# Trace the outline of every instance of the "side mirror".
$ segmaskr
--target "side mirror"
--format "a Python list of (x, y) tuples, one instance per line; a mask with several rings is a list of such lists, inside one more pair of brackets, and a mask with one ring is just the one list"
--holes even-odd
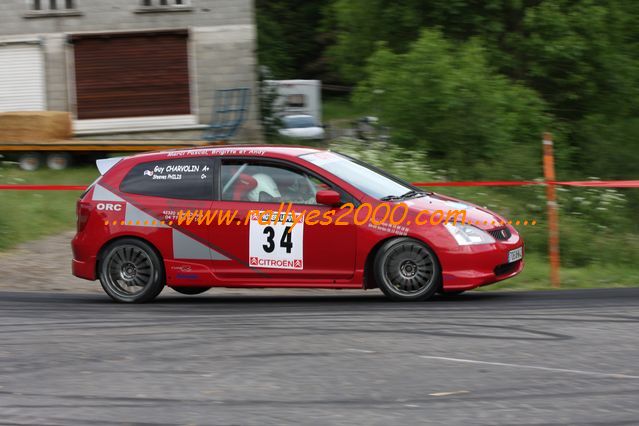
[(335, 191), (331, 190), (321, 190), (316, 193), (316, 202), (319, 204), (331, 206), (335, 206), (341, 203), (341, 197), (339, 193)]

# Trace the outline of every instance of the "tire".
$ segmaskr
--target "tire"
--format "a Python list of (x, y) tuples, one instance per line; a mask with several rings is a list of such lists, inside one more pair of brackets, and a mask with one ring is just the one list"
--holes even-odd
[(24, 153), (19, 156), (18, 161), (19, 166), (22, 170), (29, 171), (34, 171), (40, 168), (42, 164), (42, 157), (39, 153), (30, 152), (28, 153)]
[(435, 253), (421, 242), (410, 238), (397, 238), (384, 243), (375, 256), (374, 265), (374, 277), (379, 287), (387, 297), (395, 301), (418, 301), (427, 299), (440, 289), (441, 279), (441, 269)]
[(203, 293), (211, 289), (208, 287), (172, 287), (173, 290), (181, 294), (188, 295), (195, 295)]
[(162, 261), (153, 248), (145, 242), (135, 239), (126, 238), (112, 243), (104, 249), (99, 265), (99, 279), (104, 290), (114, 301), (124, 303), (140, 303), (149, 302), (159, 295), (164, 286), (165, 279)]
[(47, 155), (46, 159), (46, 163), (48, 168), (54, 170), (63, 170), (67, 168), (71, 163), (72, 158), (70, 154), (63, 152), (59, 152), (57, 153), (51, 153)]
[(457, 296), (462, 294), (465, 293), (466, 290), (449, 291), (439, 290), (437, 293), (442, 296)]

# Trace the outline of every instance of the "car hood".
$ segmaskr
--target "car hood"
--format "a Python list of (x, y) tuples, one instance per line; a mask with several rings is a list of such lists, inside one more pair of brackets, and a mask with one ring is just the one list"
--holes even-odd
[(432, 214), (439, 210), (444, 212), (445, 219), (449, 211), (466, 211), (466, 219), (472, 222), (476, 226), (484, 230), (488, 230), (496, 228), (505, 218), (491, 211), (468, 202), (434, 193), (421, 197), (404, 201), (410, 208), (416, 212), (426, 210)]

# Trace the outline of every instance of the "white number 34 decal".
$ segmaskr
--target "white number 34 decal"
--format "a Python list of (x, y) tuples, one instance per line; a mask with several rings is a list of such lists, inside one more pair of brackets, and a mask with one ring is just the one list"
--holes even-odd
[[(261, 225), (258, 219), (258, 215), (254, 215), (250, 220), (249, 241), (249, 266), (260, 268), (291, 269), (303, 270), (303, 237), (304, 225), (303, 221), (299, 222), (295, 227), (291, 227), (293, 218), (291, 214), (283, 224), (281, 218), (274, 218), (270, 223), (266, 224), (268, 217), (263, 217)], [(279, 219), (276, 224), (275, 219)]]

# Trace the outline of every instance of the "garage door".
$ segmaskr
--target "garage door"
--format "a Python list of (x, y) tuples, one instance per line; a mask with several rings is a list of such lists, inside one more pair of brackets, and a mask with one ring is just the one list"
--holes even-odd
[(46, 109), (43, 54), (39, 44), (17, 43), (0, 45), (0, 111), (37, 111)]
[(174, 31), (80, 35), (70, 37), (74, 47), (77, 113), (78, 119), (95, 119), (190, 114), (190, 97), (188, 55), (187, 45), (188, 39), (188, 30)]

